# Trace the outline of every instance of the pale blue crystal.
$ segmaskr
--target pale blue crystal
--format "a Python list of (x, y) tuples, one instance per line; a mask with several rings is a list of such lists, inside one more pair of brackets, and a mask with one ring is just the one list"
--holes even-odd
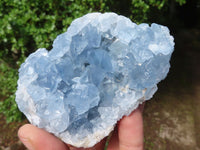
[(137, 25), (127, 18), (113, 13), (91, 13), (73, 21), (71, 25), (66, 32), (60, 35), (54, 40), (52, 50), (48, 52), (46, 49), (39, 49), (34, 53), (32, 53), (20, 67), (19, 72), (18, 89), (16, 93), (16, 101), (20, 110), (25, 114), (31, 123), (52, 133), (59, 137), (65, 142), (78, 147), (91, 147), (110, 133), (113, 129), (115, 124), (122, 116), (130, 114), (140, 103), (151, 98), (157, 89), (157, 83), (165, 78), (169, 70), (170, 66), (169, 61), (174, 48), (173, 36), (170, 36), (168, 28), (154, 23), (150, 26), (144, 23)]

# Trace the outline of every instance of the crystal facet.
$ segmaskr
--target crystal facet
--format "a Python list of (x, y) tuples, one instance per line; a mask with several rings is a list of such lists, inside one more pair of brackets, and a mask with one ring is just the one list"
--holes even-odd
[(174, 48), (173, 37), (170, 35), (167, 27), (153, 23), (151, 26), (144, 24), (137, 25), (127, 18), (113, 13), (91, 13), (73, 21), (71, 25), (66, 32), (60, 35), (54, 40), (52, 50), (48, 52), (46, 49), (42, 48), (31, 54), (21, 66), (19, 72), (18, 89), (16, 93), (16, 101), (20, 110), (23, 112), (31, 123), (52, 133), (60, 138), (67, 143), (79, 147), (91, 147), (110, 133), (113, 129), (117, 121), (125, 115), (129, 115), (140, 103), (151, 98), (157, 89), (157, 83), (165, 78), (169, 70), (170, 66), (169, 61)]

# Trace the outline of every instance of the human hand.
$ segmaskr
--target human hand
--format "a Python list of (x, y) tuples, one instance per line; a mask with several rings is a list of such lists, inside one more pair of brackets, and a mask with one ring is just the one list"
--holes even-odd
[[(134, 111), (128, 116), (123, 117), (119, 122), (112, 135), (109, 142), (107, 150), (142, 150), (143, 148), (143, 126), (142, 113), (144, 104), (142, 105), (141, 105)], [(106, 139), (104, 139), (99, 143), (94, 146), (95, 147), (85, 149), (83, 148), (76, 148), (71, 146), (64, 143), (59, 139), (53, 135), (45, 131), (30, 124), (26, 124), (19, 129), (18, 134), (18, 135), (20, 139), (26, 147), (30, 150), (103, 150), (105, 146)]]

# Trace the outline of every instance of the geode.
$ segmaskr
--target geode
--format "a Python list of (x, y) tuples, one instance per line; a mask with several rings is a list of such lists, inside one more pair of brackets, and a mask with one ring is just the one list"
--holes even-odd
[(16, 101), (20, 110), (24, 113), (30, 122), (40, 128), (52, 133), (67, 143), (77, 147), (90, 147), (97, 143), (111, 132), (116, 124), (124, 115), (128, 115), (143, 102), (151, 98), (157, 89), (157, 84), (166, 77), (170, 67), (169, 61), (174, 48), (173, 37), (170, 35), (167, 27), (153, 23), (151, 26), (144, 24), (137, 25), (127, 18), (113, 13), (91, 13), (73, 21), (67, 31), (59, 36), (54, 40), (52, 50), (48, 51), (42, 48), (31, 54), (21, 66), (19, 72), (18, 88), (16, 94)]

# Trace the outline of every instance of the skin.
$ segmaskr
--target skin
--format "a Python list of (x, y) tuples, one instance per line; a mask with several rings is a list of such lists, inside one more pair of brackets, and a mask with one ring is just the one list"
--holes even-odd
[[(134, 111), (128, 116), (123, 117), (118, 123), (116, 127), (111, 136), (107, 150), (143, 150), (143, 124), (142, 113), (144, 105), (145, 104), (142, 104)], [(53, 135), (45, 131), (30, 124), (26, 124), (20, 128), (18, 132), (18, 135), (23, 144), (30, 150), (103, 150), (105, 145), (106, 139), (104, 139), (93, 147), (91, 148), (83, 149), (85, 148), (76, 148), (71, 146), (64, 143), (59, 139)]]

